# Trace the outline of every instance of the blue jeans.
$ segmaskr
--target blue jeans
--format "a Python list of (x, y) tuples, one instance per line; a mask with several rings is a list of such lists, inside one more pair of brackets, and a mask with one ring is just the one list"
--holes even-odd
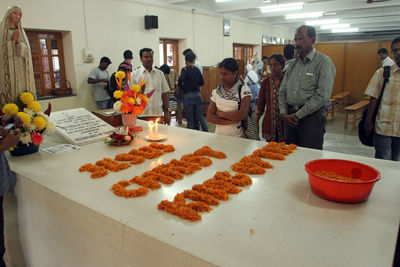
[(110, 99), (108, 100), (100, 101), (96, 101), (96, 102), (98, 106), (99, 110), (106, 109), (112, 108), (111, 107), (110, 103), (111, 103)]
[(395, 161), (400, 161), (400, 137), (395, 137), (382, 135), (375, 133), (373, 138), (373, 142), (375, 149), (375, 158), (390, 160)]
[[(208, 132), (208, 127), (205, 119), (202, 112), (202, 106), (201, 104), (202, 100), (200, 92), (189, 92), (185, 94), (184, 95), (184, 110), (188, 125), (187, 124), (187, 128), (192, 129), (196, 129), (195, 120), (197, 119), (200, 123), (202, 130), (203, 131)], [(191, 103), (186, 103), (186, 101), (190, 102)]]
[(251, 101), (252, 99), (251, 106), (252, 111), (255, 111), (256, 109), (256, 100), (257, 100), (260, 89), (260, 88), (259, 84), (253, 84), (255, 83), (250, 84), (249, 82), (249, 85), (248, 85), (251, 91), (252, 96)]

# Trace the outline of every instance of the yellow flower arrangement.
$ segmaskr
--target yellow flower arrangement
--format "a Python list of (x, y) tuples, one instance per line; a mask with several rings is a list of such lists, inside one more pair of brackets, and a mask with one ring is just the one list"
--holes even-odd
[[(15, 114), (21, 118), (23, 125), (20, 129), (21, 131), (21, 136), (19, 142), (16, 147), (23, 145), (28, 145), (31, 143), (38, 146), (43, 140), (43, 134), (48, 131), (54, 131), (54, 124), (51, 123), (47, 114), (41, 112), (41, 106), (38, 102), (34, 100), (34, 96), (29, 92), (22, 92), (18, 97), (15, 103), (9, 103), (3, 106), (2, 111), (4, 114), (11, 115)], [(9, 149), (14, 151), (15, 148)]]
[(146, 82), (143, 80), (140, 81), (140, 85), (135, 84), (131, 86), (130, 90), (122, 90), (121, 87), (122, 80), (126, 75), (122, 72), (123, 73), (116, 72), (115, 76), (119, 90), (116, 90), (113, 95), (115, 99), (119, 99), (114, 105), (114, 110), (119, 111), (125, 114), (133, 114), (138, 115), (143, 113), (146, 107), (150, 97), (151, 97), (155, 90), (152, 90), (149, 94), (144, 94), (144, 86)]

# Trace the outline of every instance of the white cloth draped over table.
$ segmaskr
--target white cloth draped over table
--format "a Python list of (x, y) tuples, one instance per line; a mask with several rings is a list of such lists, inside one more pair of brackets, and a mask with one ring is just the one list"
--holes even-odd
[[(20, 93), (26, 91), (30, 91), (36, 99), (36, 91), (31, 53), (28, 39), (22, 26), (21, 20), (19, 21), (17, 29), (10, 29), (10, 13), (16, 8), (20, 9), (19, 6), (14, 5), (8, 9), (3, 19), (0, 24), (0, 73), (0, 107), (8, 103), (13, 102)], [(14, 30), (19, 30), (19, 43), (17, 44), (12, 41)]]

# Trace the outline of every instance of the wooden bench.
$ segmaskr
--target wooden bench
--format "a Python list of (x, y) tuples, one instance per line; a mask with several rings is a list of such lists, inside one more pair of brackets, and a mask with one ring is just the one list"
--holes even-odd
[[(357, 117), (358, 112), (359, 113), (363, 114), (362, 113), (367, 106), (368, 106), (369, 102), (368, 100), (362, 100), (352, 105), (348, 106), (344, 108), (345, 112), (345, 115), (344, 128), (347, 128), (347, 124), (351, 123), (353, 129), (356, 128), (357, 119), (361, 117)], [(349, 113), (352, 113), (353, 115), (352, 119), (349, 123), (348, 118)]]
[(331, 97), (334, 99), (335, 99), (335, 105), (338, 109), (339, 108), (343, 109), (347, 103), (347, 98), (350, 93), (350, 91), (343, 91)]

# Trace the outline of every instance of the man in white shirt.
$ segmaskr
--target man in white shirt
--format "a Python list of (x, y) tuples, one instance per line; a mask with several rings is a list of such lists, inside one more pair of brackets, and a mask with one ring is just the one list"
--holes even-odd
[(92, 70), (87, 80), (88, 84), (94, 84), (94, 97), (99, 109), (105, 109), (112, 108), (111, 99), (107, 91), (107, 87), (109, 86), (109, 74), (107, 70), (108, 66), (111, 64), (111, 60), (107, 57), (102, 57), (100, 61), (99, 66)]
[(388, 52), (386, 48), (382, 48), (378, 50), (378, 55), (379, 57), (382, 61), (382, 67), (387, 66), (391, 66), (395, 63), (394, 62), (388, 55)]
[(144, 48), (140, 50), (140, 57), (142, 65), (133, 72), (132, 79), (133, 84), (139, 84), (141, 78), (146, 81), (144, 94), (148, 94), (153, 90), (155, 90), (153, 94), (150, 98), (144, 111), (141, 115), (137, 116), (141, 119), (148, 120), (152, 120), (158, 117), (162, 117), (165, 124), (169, 124), (170, 122), (169, 101), (168, 103), (169, 91), (170, 89), (163, 73), (163, 72), (157, 69), (153, 68), (153, 64), (154, 60), (153, 56), (154, 54), (153, 50), (149, 48)]

